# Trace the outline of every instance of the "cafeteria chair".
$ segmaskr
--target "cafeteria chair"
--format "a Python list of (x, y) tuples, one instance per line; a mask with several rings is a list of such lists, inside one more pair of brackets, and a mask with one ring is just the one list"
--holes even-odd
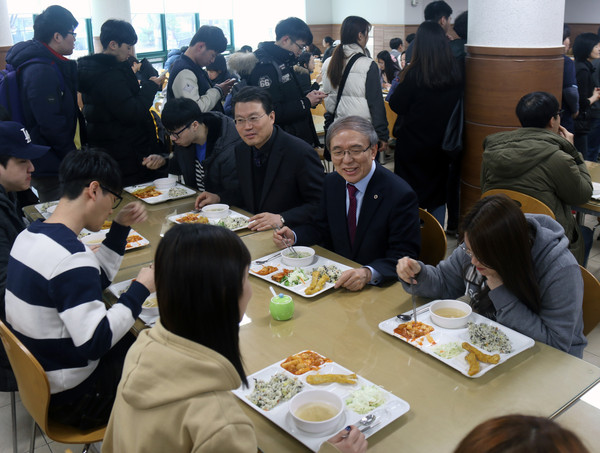
[(426, 264), (435, 266), (446, 256), (447, 242), (446, 235), (443, 228), (433, 215), (419, 207), (420, 228), (421, 234), (421, 248), (419, 260)]
[(554, 220), (555, 216), (553, 212), (547, 205), (535, 198), (517, 191), (506, 189), (491, 189), (482, 194), (481, 198), (483, 198), (491, 195), (504, 194), (515, 201), (523, 213), (542, 214), (550, 216)]
[(33, 418), (32, 434), (30, 444), (30, 453), (35, 450), (35, 436), (37, 426), (51, 439), (64, 444), (85, 444), (84, 448), (82, 453), (87, 453), (91, 443), (102, 441), (106, 430), (106, 426), (90, 430), (82, 430), (52, 421), (48, 416), (48, 410), (50, 399), (50, 386), (45, 371), (36, 359), (4, 323), (0, 320), (0, 337), (3, 343), (16, 378), (22, 403)]
[(584, 285), (583, 304), (583, 318), (584, 326), (583, 331), (584, 335), (588, 335), (600, 322), (600, 282), (584, 267), (580, 265)]

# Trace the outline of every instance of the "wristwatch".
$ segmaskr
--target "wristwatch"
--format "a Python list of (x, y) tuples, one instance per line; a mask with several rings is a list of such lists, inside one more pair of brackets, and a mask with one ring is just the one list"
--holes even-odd
[(280, 215), (281, 226), (282, 228), (285, 224), (285, 221), (283, 216)]

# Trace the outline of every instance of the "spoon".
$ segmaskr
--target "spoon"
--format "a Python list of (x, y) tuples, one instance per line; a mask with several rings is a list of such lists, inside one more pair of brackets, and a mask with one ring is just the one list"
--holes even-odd
[[(368, 414), (359, 420), (359, 425), (363, 425), (358, 428), (361, 432), (363, 432), (371, 427), (372, 423), (376, 420), (376, 416), (372, 414)], [(348, 437), (348, 434), (346, 434), (342, 436), (344, 438)], [(349, 425), (346, 429), (346, 430), (350, 431), (350, 427)]]
[(402, 321), (407, 322), (411, 320), (412, 318), (412, 316), (407, 314), (400, 314), (396, 317)]

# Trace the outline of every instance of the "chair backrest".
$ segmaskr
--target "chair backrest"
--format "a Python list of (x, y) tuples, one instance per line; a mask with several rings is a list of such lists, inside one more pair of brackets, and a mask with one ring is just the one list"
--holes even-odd
[(583, 331), (584, 335), (589, 334), (600, 322), (600, 282), (588, 270), (581, 266), (580, 267), (584, 284), (583, 305), (583, 317), (584, 327)]
[(421, 230), (421, 251), (419, 256), (419, 260), (426, 264), (433, 265), (437, 265), (446, 256), (447, 242), (446, 235), (440, 223), (428, 212), (419, 207), (419, 214)]
[(47, 417), (50, 398), (50, 389), (46, 374), (44, 370), (37, 360), (1, 320), (0, 322), (0, 336), (10, 362), (17, 381), (21, 400), (27, 410), (44, 432), (47, 432), (48, 417)]
[(388, 122), (388, 128), (389, 136), (393, 138), (393, 129), (398, 115), (392, 110), (391, 109), (388, 102), (384, 102), (386, 111), (386, 118)]
[(326, 110), (324, 105), (324, 101), (322, 101), (316, 105), (312, 110), (312, 114), (316, 116), (322, 116), (325, 114)]
[(541, 214), (547, 215), (554, 219), (556, 218), (552, 210), (545, 204), (539, 200), (523, 193), (507, 189), (491, 189), (482, 194), (481, 198), (483, 198), (491, 195), (504, 194), (514, 200), (519, 206), (522, 212), (526, 213)]

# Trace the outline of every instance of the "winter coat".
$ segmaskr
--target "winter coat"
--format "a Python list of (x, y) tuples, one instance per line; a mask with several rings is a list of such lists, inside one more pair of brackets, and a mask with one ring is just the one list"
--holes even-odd
[(84, 105), (83, 111), (88, 125), (88, 138), (91, 146), (102, 148), (117, 161), (121, 170), (125, 186), (153, 180), (161, 176), (155, 171), (149, 170), (142, 165), (143, 158), (151, 154), (160, 153), (154, 122), (150, 111), (156, 92), (161, 88), (150, 80), (142, 82), (141, 88), (135, 75), (127, 62), (119, 62), (115, 56), (101, 53), (79, 58), (78, 63), (79, 83)]
[[(367, 119), (371, 122), (377, 133), (379, 139), (384, 142), (388, 142), (389, 134), (384, 102), (382, 94), (380, 72), (378, 66), (372, 59), (365, 56), (355, 61), (348, 76), (336, 114), (335, 119), (353, 115), (357, 115)], [(323, 76), (323, 91), (329, 95), (324, 101), (327, 112), (333, 113), (337, 102), (337, 94), (339, 87), (333, 87), (327, 73), (332, 60), (328, 59), (323, 64), (321, 72)], [(344, 68), (352, 56), (358, 53), (364, 54), (362, 47), (356, 44), (343, 45), (344, 57)]]
[(485, 139), (481, 176), (482, 192), (494, 189), (509, 189), (531, 196), (541, 201), (549, 207), (564, 230), (570, 244), (569, 247), (579, 262), (583, 262), (584, 242), (579, 228), (571, 212), (571, 205), (583, 204), (589, 200), (593, 190), (590, 176), (582, 156), (570, 142), (552, 131), (538, 128), (522, 128), (517, 130), (492, 134)]
[[(541, 297), (541, 308), (539, 313), (534, 313), (503, 285), (489, 291), (488, 295), (494, 307), (497, 322), (536, 340), (581, 358), (587, 341), (583, 333), (583, 317), (582, 313), (583, 283), (579, 266), (568, 249), (568, 244), (561, 226), (548, 216), (531, 214), (526, 214), (527, 221), (534, 232), (534, 239), (531, 252), (535, 274)], [(421, 263), (421, 272), (416, 276), (417, 284), (412, 286), (402, 282), (404, 289), (409, 292), (414, 289), (414, 294), (428, 298), (455, 299), (467, 293), (468, 282), (465, 278), (467, 271), (472, 268), (471, 259), (461, 247), (457, 247), (451, 255), (435, 267)]]
[[(61, 91), (61, 83), (55, 69), (50, 64), (34, 63), (25, 66), (20, 73), (19, 82), (25, 118), (25, 124), (33, 143), (52, 147), (49, 151), (39, 158), (32, 161), (35, 167), (34, 178), (57, 177), (60, 164), (68, 152), (76, 148), (74, 140), (76, 132), (79, 110), (77, 103), (77, 65), (75, 61), (59, 57), (40, 41), (31, 40), (17, 43), (8, 51), (6, 62), (16, 67), (33, 58), (42, 58), (51, 61), (59, 69), (64, 81), (64, 91)], [(85, 126), (81, 122), (80, 127)]]

